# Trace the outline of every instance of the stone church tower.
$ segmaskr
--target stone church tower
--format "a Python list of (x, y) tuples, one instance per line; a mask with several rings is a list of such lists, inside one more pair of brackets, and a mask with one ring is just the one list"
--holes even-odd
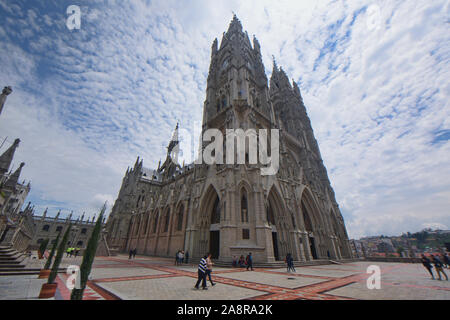
[[(244, 164), (224, 164), (219, 162), (210, 165), (203, 163), (178, 166), (169, 151), (164, 165), (156, 170), (145, 169), (139, 157), (133, 169), (128, 169), (107, 224), (109, 246), (125, 251), (136, 248), (139, 254), (173, 257), (178, 250), (188, 251), (191, 258), (197, 258), (210, 251), (218, 261), (229, 262), (235, 256), (253, 254), (255, 263), (268, 263), (282, 260), (290, 252), (296, 261), (307, 261), (317, 259), (340, 259), (351, 258), (351, 252), (344, 222), (327, 175), (299, 89), (295, 82), (291, 83), (283, 70), (274, 65), (269, 87), (262, 60), (260, 46), (255, 37), (252, 44), (235, 15), (219, 46), (217, 39), (213, 42), (210, 67), (203, 111), (202, 135), (209, 129), (218, 129), (227, 140), (227, 129), (258, 130), (267, 128), (270, 137), (271, 129), (279, 129), (280, 168), (275, 175), (261, 175), (261, 164), (254, 164), (246, 144)], [(172, 139), (168, 146), (170, 150), (179, 142)], [(206, 147), (203, 142), (201, 152)], [(227, 150), (224, 142), (224, 155)]]

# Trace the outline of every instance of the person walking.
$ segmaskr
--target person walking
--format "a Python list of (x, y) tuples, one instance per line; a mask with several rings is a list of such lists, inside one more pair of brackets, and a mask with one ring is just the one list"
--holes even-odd
[(130, 248), (129, 255), (129, 259), (132, 259), (133, 254), (133, 250), (131, 249)]
[(248, 271), (250, 267), (252, 272), (253, 270), (253, 262), (252, 253), (250, 252), (246, 259), (247, 265), (247, 271)]
[(432, 277), (433, 281), (435, 279), (432, 270), (433, 266), (431, 264), (430, 259), (429, 259), (423, 254), (422, 253), (421, 261), (423, 265), (428, 271)]
[(438, 281), (439, 280), (442, 280), (441, 276), (441, 272), (442, 272), (448, 282), (448, 277), (443, 269), (443, 265), (441, 261), (437, 256), (431, 255), (432, 259), (432, 261), (436, 269), (436, 272), (439, 277)]
[(447, 253), (443, 253), (442, 256), (442, 261), (446, 268), (449, 268), (450, 266), (450, 259)]
[(189, 254), (188, 250), (187, 252), (186, 250), (185, 259), (185, 263), (188, 264)]
[(287, 271), (289, 274), (290, 270), (289, 257), (289, 253), (288, 253), (285, 258), (286, 268), (287, 266)]
[(202, 288), (203, 290), (207, 290), (206, 280), (207, 260), (206, 261), (207, 257), (206, 254), (200, 261), (199, 265), (198, 266), (198, 279), (196, 284), (194, 288), (199, 290), (199, 285), (201, 281), (202, 283)]
[(177, 266), (179, 263), (180, 255), (180, 251), (178, 251), (175, 256), (175, 265)]
[(215, 286), (215, 284), (212, 280), (211, 276), (212, 270), (212, 266), (213, 264), (211, 260), (211, 253), (208, 253), (206, 261), (207, 263), (207, 268), (206, 273), (212, 286)]
[(288, 269), (294, 271), (292, 272), (296, 272), (295, 268), (294, 267), (294, 260), (291, 254), (289, 252), (288, 257)]

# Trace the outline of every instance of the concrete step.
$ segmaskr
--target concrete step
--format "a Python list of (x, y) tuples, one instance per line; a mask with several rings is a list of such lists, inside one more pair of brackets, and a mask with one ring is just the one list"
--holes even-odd
[(0, 265), (0, 271), (2, 271), (12, 269), (21, 269), (25, 268), (25, 265), (21, 264), (7, 264), (9, 265), (3, 264), (5, 265)]
[[(0, 276), (5, 276), (24, 275), (39, 275), (41, 269), (22, 269), (5, 271), (0, 269)], [(65, 269), (60, 269), (59, 268), (58, 273), (66, 273), (66, 269), (64, 268)]]
[(27, 275), (39, 275), (40, 271), (23, 271), (19, 270), (21, 271), (5, 271), (7, 272), (0, 271), (0, 276), (10, 276)]
[(23, 261), (22, 260), (16, 259), (12, 260), (0, 260), (0, 266), (4, 265), (13, 264), (19, 264)]
[[(283, 261), (276, 261), (274, 262), (269, 262), (255, 263), (254, 262), (253, 267), (258, 268), (285, 268), (287, 264)], [(330, 260), (313, 260), (309, 261), (294, 261), (294, 267), (309, 266), (320, 265), (331, 264)], [(214, 261), (214, 265), (220, 267), (231, 267), (232, 263), (228, 261)]]
[(18, 253), (14, 250), (10, 250), (8, 251), (0, 252), (0, 256), (9, 256), (17, 254)]
[(15, 260), (21, 257), (19, 256), (21, 255), (17, 255), (13, 256), (0, 256), (0, 261), (7, 260)]

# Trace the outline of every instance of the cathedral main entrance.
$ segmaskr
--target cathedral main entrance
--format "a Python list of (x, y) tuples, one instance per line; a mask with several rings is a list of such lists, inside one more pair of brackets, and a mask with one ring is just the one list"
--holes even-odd
[(274, 257), (276, 261), (280, 261), (279, 251), (278, 249), (278, 245), (277, 232), (272, 232), (273, 247)]
[(314, 237), (309, 237), (310, 246), (311, 254), (313, 258), (313, 259), (317, 259), (318, 258), (316, 250), (315, 242)]
[(210, 245), (209, 251), (211, 254), (213, 259), (218, 259), (220, 254), (220, 231), (210, 231), (210, 241), (209, 245)]

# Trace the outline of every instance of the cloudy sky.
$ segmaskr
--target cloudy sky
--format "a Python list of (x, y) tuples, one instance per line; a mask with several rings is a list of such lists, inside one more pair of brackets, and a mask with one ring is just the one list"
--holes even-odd
[[(165, 148), (177, 121), (190, 132), (201, 120), (212, 41), (226, 30), (235, 11), (250, 36), (256, 35), (261, 44), (266, 72), (270, 78), (273, 55), (289, 76), (298, 82), (351, 238), (380, 234), (393, 235), (429, 227), (450, 228), (450, 31), (450, 8), (448, 0), (418, 1), (229, 1), (68, 1), (64, 0), (24, 1), (0, 0), (0, 86), (12, 85), (13, 91), (0, 118), (0, 144), (6, 138), (1, 153), (18, 137), (22, 140), (14, 161), (14, 170), (22, 161), (26, 162), (21, 178), (32, 181), (30, 199), (40, 214), (46, 206), (52, 216), (60, 209), (64, 215), (73, 210), (77, 216), (84, 211), (91, 217), (106, 199), (111, 204), (117, 196), (124, 172), (141, 155), (146, 167), (155, 167), (165, 155)], [(73, 4), (81, 6), (81, 29), (70, 31), (66, 25), (66, 8)]]

